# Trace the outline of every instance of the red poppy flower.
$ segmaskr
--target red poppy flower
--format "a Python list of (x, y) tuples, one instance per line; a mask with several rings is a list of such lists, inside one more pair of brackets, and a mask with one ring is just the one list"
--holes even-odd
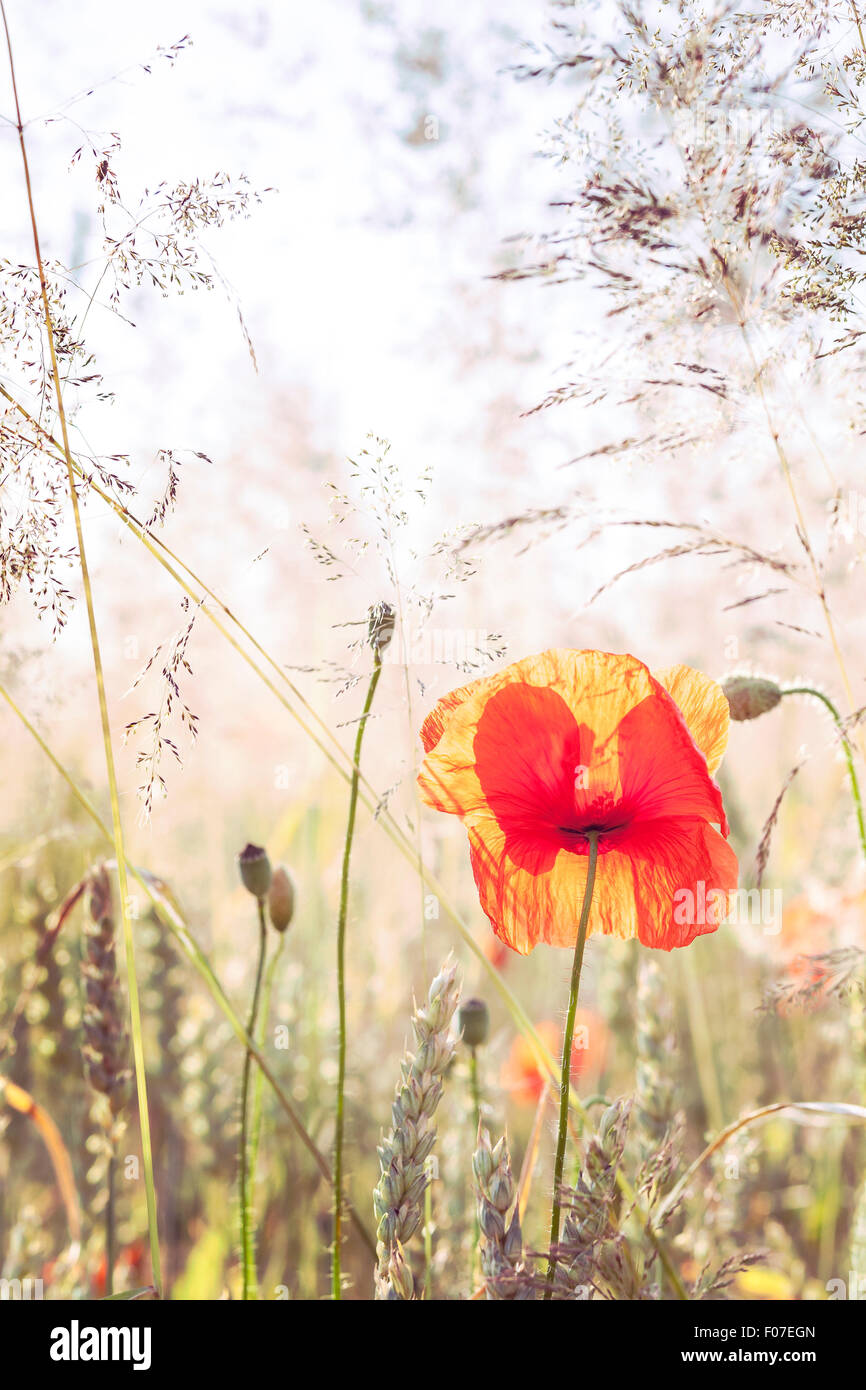
[[(502, 1068), (501, 1083), (520, 1104), (537, 1104), (543, 1090), (551, 1084), (547, 1072), (542, 1070), (534, 1049), (526, 1038), (519, 1034), (514, 1040), (509, 1055)], [(576, 1013), (575, 1028), (572, 1050), (571, 1076), (598, 1076), (604, 1068), (608, 1043), (608, 1030), (602, 1019), (592, 1011), (578, 1008)], [(536, 1032), (550, 1053), (558, 1056), (562, 1046), (562, 1032), (560, 1027), (551, 1020), (543, 1020), (536, 1025)]]
[(422, 739), (426, 755), (418, 779), (422, 797), (431, 807), (460, 816), (468, 831), (472, 866), (482, 906), (499, 938), (524, 955), (540, 942), (574, 947), (586, 882), (591, 830), (598, 836), (598, 867), (587, 932), (639, 938), (646, 945), (670, 950), (716, 928), (727, 913), (728, 895), (737, 885), (737, 861), (726, 841), (728, 829), (719, 789), (710, 776), (722, 759), (730, 714), (722, 688), (701, 673), (681, 666), (654, 676), (634, 656), (562, 649), (530, 657), (444, 696), (423, 724)]

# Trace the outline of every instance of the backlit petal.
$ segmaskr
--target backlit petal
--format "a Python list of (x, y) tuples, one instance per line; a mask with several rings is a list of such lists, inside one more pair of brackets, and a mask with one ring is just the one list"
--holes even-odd
[[(638, 937), (644, 945), (668, 950), (689, 944), (696, 936), (714, 931), (727, 913), (727, 896), (737, 884), (737, 859), (719, 832), (694, 817), (647, 822), (618, 846), (599, 854), (587, 934), (605, 934), (627, 939)], [(481, 904), (497, 935), (520, 954), (528, 954), (539, 942), (574, 948), (586, 884), (588, 854), (562, 850), (553, 855), (523, 842), (516, 857), (506, 847), (506, 837), (494, 819), (477, 820), (469, 829), (471, 862)]]
[[(465, 816), (486, 811), (486, 797), (476, 769), (475, 738), (487, 707), (511, 685), (535, 689), (559, 696), (560, 708), (571, 712), (574, 724), (592, 731), (592, 743), (596, 750), (600, 791), (611, 792), (613, 746), (610, 741), (625, 713), (659, 689), (645, 666), (631, 656), (561, 649), (526, 658), (483, 680), (446, 696), (427, 719), (430, 748), (422, 765), (418, 781), (422, 798), (436, 809)], [(488, 769), (492, 764), (493, 725), (502, 726), (501, 752), (508, 762), (513, 757), (525, 763), (519, 752), (524, 739), (534, 738), (528, 728), (515, 721), (519, 703), (512, 693), (496, 701), (492, 708), (486, 740)], [(540, 728), (532, 746), (537, 748), (544, 733)]]
[(681, 711), (692, 736), (706, 758), (709, 772), (714, 773), (720, 765), (727, 745), (730, 720), (730, 706), (721, 686), (703, 673), (687, 666), (680, 665), (654, 672), (656, 678), (670, 694)]

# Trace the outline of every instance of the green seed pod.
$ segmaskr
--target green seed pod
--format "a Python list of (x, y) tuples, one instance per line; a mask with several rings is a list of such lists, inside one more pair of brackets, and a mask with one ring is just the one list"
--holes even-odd
[(473, 1049), (484, 1044), (488, 1040), (490, 1022), (489, 1011), (485, 1002), (477, 998), (471, 998), (460, 1005), (458, 1013), (458, 1025), (466, 1045)]
[(264, 848), (248, 843), (238, 857), (240, 875), (244, 886), (250, 893), (262, 902), (268, 895), (272, 879), (272, 872), (270, 862)]
[(777, 683), (769, 678), (739, 675), (730, 677), (722, 683), (722, 688), (728, 700), (731, 718), (736, 721), (743, 721), (753, 719), (773, 709), (780, 702), (783, 692)]
[(285, 932), (293, 919), (295, 907), (295, 888), (292, 878), (281, 864), (274, 870), (268, 894), (268, 912), (271, 923), (275, 930), (281, 933)]

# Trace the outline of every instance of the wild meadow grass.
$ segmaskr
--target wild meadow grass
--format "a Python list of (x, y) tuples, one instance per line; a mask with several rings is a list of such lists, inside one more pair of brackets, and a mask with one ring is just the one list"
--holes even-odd
[[(864, 999), (863, 617), (857, 594), (866, 511), (858, 471), (866, 169), (860, 156), (866, 47), (856, 5), (825, 0), (715, 7), (612, 3), (552, 6), (549, 43), (517, 51), (508, 81), (560, 84), (563, 111), (544, 148), (562, 178), (556, 229), (516, 228), (498, 288), (537, 314), (545, 296), (573, 296), (576, 351), (545, 398), (524, 403), (570, 441), (551, 499), (472, 518), (376, 434), (327, 472), (328, 510), (297, 527), (297, 604), (314, 581), (328, 630), (310, 622), (289, 656), (196, 559), (195, 535), (169, 525), (184, 491), (184, 449), (161, 448), (162, 496), (145, 496), (127, 455), (92, 453), (76, 420), (111, 390), (86, 342), (92, 305), (123, 315), (131, 294), (216, 290), (234, 301), (207, 248), (225, 223), (246, 217), (253, 255), (258, 194), (243, 176), (166, 182), (134, 199), (120, 183), (121, 138), (77, 133), (71, 163), (92, 165), (102, 252), (90, 284), (55, 257), (35, 192), (26, 94), (15, 83), (19, 36), (3, 18), (29, 263), (0, 262), (0, 595), (14, 623), (35, 631), (63, 693), (70, 618), (84, 611), (91, 720), (69, 740), (44, 731), (28, 657), (5, 651), (0, 690), (12, 793), (0, 837), (0, 1278), (43, 1281), (48, 1298), (617, 1301), (861, 1297), (866, 1286), (866, 1009)], [(173, 594), (159, 641), (120, 702), (120, 682), (104, 640), (115, 597), (91, 565), (95, 522), (109, 517), (129, 541), (139, 582)], [(211, 676), (206, 695), (237, 721), (239, 757), (232, 770), (195, 708), (199, 652)], [(251, 729), (274, 752), (280, 807), (244, 765)], [(629, 479), (658, 479), (656, 514), (628, 511)], [(617, 507), (594, 495), (601, 469), (621, 478)], [(424, 553), (415, 540), (435, 507), (447, 524)], [(577, 618), (552, 601), (553, 575), (579, 607)], [(442, 632), (464, 637), (444, 661), (434, 649)], [(506, 632), (529, 629), (535, 645), (511, 650)], [(157, 55), (182, 68), (186, 39)]]

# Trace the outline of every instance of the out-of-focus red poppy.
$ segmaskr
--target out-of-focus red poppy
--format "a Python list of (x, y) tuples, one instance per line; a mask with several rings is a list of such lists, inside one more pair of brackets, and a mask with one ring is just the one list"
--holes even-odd
[[(129, 1283), (134, 1284), (140, 1280), (147, 1252), (143, 1241), (135, 1241), (119, 1251), (115, 1271), (115, 1286)], [(105, 1296), (107, 1285), (107, 1261), (104, 1253), (97, 1266), (92, 1279), (92, 1284), (94, 1295), (101, 1298)]]
[(722, 689), (702, 673), (680, 666), (654, 675), (634, 656), (561, 649), (527, 658), (445, 696), (426, 719), (421, 734), (426, 755), (418, 778), (421, 795), (430, 807), (459, 816), (468, 830), (473, 871), (482, 906), (499, 938), (524, 955), (541, 942), (573, 948), (586, 886), (590, 830), (598, 835), (598, 866), (587, 931), (639, 939), (643, 944), (668, 950), (716, 929), (727, 913), (730, 893), (737, 884), (737, 860), (726, 841), (728, 828), (719, 788), (710, 775), (719, 765), (727, 740), (729, 707)]
[(814, 958), (830, 951), (838, 944), (839, 910), (833, 915), (815, 902), (810, 892), (803, 892), (786, 904), (782, 917), (782, 929), (777, 938), (770, 938), (774, 954), (784, 964), (785, 978), (777, 995), (775, 1006), (778, 1013), (785, 1017), (818, 1009), (829, 997), (832, 975), (825, 964)]
[(508, 962), (509, 954), (509, 947), (496, 936), (488, 936), (485, 940), (483, 949), (486, 957), (497, 970), (501, 970)]
[(836, 920), (827, 912), (816, 906), (808, 894), (803, 892), (786, 904), (782, 915), (781, 932), (778, 938), (778, 953), (788, 961), (810, 954), (819, 954), (832, 948), (836, 943)]
[[(520, 1034), (515, 1038), (501, 1073), (501, 1083), (519, 1103), (536, 1105), (544, 1089), (551, 1082), (548, 1074), (541, 1069), (529, 1041)], [(579, 1008), (576, 1013), (572, 1053), (571, 1076), (575, 1077), (583, 1075), (597, 1077), (603, 1070), (608, 1048), (608, 1030), (602, 1019), (591, 1010)], [(562, 1031), (554, 1021), (546, 1020), (536, 1025), (536, 1032), (549, 1052), (558, 1058), (562, 1045)]]

